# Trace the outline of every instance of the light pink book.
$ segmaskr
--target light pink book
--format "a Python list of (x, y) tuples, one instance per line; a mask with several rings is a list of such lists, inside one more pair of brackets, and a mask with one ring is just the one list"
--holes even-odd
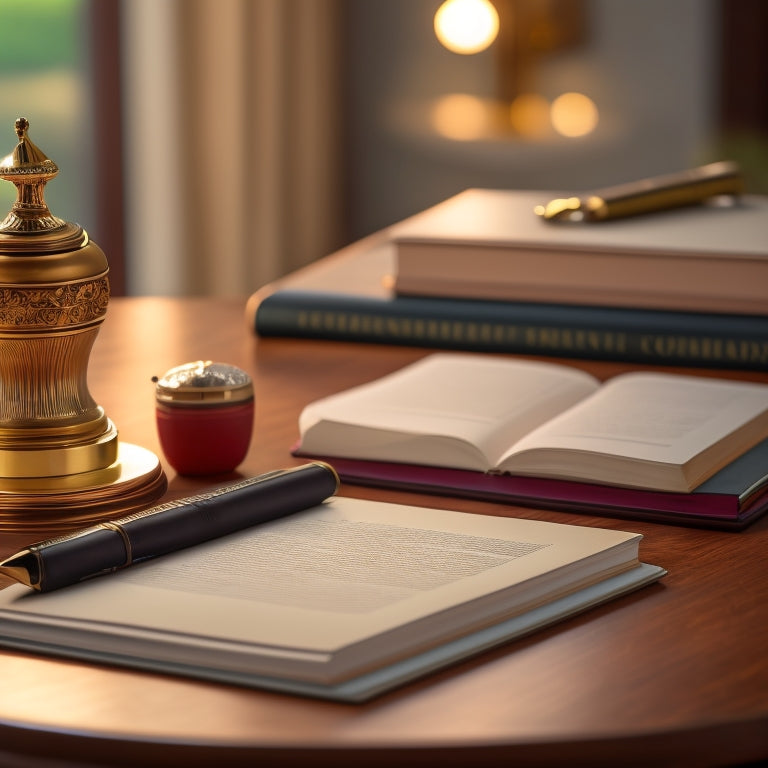
[(764, 315), (768, 313), (768, 196), (744, 195), (733, 205), (719, 207), (704, 205), (590, 224), (551, 223), (534, 214), (535, 205), (547, 202), (556, 192), (485, 189), (468, 189), (396, 226), (392, 234), (396, 249), (395, 289), (398, 294), (446, 297)]

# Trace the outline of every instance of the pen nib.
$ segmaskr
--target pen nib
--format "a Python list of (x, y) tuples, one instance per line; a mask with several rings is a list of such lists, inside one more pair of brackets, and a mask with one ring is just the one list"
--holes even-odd
[(39, 580), (39, 571), (38, 562), (35, 554), (28, 550), (24, 550), (0, 562), (0, 575), (9, 577), (27, 586), (36, 586)]

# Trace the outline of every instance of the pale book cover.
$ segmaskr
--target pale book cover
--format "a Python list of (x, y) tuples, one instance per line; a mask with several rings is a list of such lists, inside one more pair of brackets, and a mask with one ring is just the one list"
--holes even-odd
[(383, 378), (308, 404), (299, 417), (300, 454), (390, 462), (561, 479), (687, 493), (768, 436), (768, 385), (670, 374), (640, 372), (620, 375), (604, 384), (588, 374), (568, 366), (471, 354), (436, 353)]
[(362, 699), (442, 665), (557, 620), (660, 578), (665, 571), (639, 562), (640, 534), (429, 509), (337, 497), (315, 508), (220, 539), (51, 593), (35, 593), (19, 585), (0, 591), (0, 643), (16, 647), (334, 698)]
[(396, 246), (395, 289), (400, 294), (575, 304), (675, 309), (688, 311), (766, 314), (768, 306), (764, 285), (768, 284), (768, 196), (744, 195), (725, 206), (703, 205), (596, 223), (551, 223), (534, 214), (534, 208), (557, 193), (537, 191), (469, 189), (415, 216), (393, 229), (393, 240)]

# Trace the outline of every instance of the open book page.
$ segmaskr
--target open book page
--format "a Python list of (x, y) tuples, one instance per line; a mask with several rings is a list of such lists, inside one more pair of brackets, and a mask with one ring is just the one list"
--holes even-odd
[(633, 373), (619, 376), (604, 384), (598, 392), (553, 419), (517, 442), (502, 460), (502, 467), (512, 472), (548, 476), (579, 477), (600, 482), (665, 488), (684, 492), (691, 490), (768, 434), (768, 387), (760, 384), (685, 376), (647, 373)]
[[(521, 613), (637, 566), (639, 535), (616, 531), (434, 510), (337, 497), (317, 508), (62, 590), (39, 595), (19, 586), (0, 591), (0, 634), (14, 633), (42, 643), (54, 633), (58, 644), (119, 656), (144, 655), (158, 661), (320, 681), (351, 675)], [(18, 626), (18, 618), (27, 615), (29, 623)]]
[(486, 471), (494, 466), (503, 452), (514, 442), (531, 430), (596, 390), (600, 382), (582, 371), (561, 365), (518, 361), (481, 355), (445, 353), (433, 355), (381, 379), (317, 401), (306, 407), (300, 417), (301, 451), (305, 454), (400, 462)]

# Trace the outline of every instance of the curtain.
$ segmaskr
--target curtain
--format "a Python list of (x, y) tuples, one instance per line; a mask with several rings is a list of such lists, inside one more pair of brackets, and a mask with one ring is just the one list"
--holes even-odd
[(126, 208), (126, 266), (129, 295), (244, 295), (286, 272), (336, 249), (341, 243), (339, 23), (337, 0), (123, 0), (121, 9)]

